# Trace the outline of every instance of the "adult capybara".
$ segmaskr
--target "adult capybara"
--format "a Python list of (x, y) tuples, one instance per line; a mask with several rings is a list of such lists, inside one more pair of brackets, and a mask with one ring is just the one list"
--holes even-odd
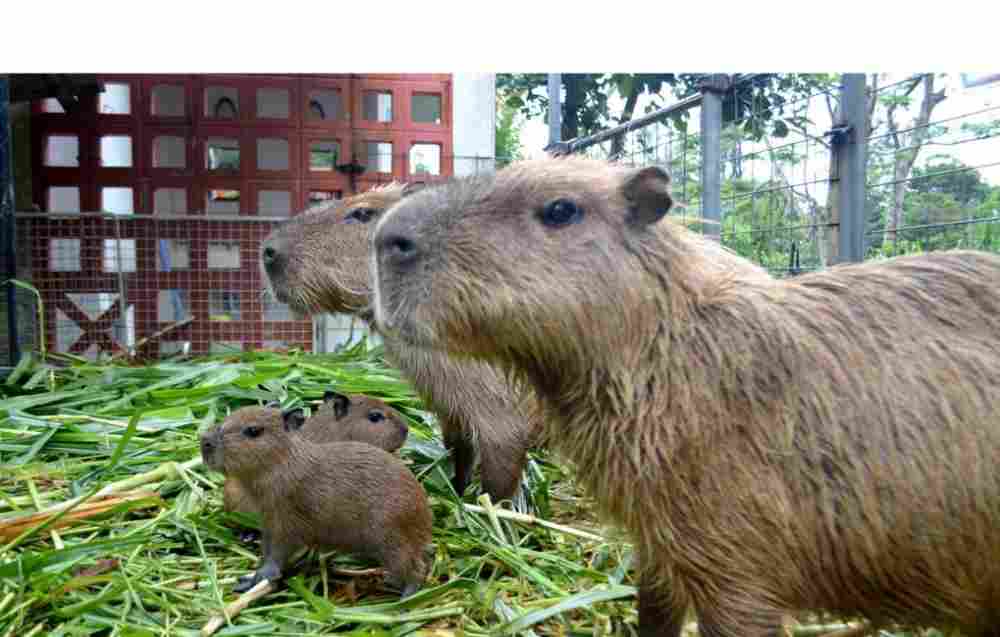
[(839, 267), (782, 280), (719, 269), (701, 237), (664, 217), (671, 206), (668, 175), (658, 168), (628, 169), (596, 161), (576, 158), (523, 162), (486, 177), (428, 189), (398, 203), (379, 223), (372, 244), (378, 328), (418, 347), (437, 347), (508, 367), (533, 384), (545, 408), (546, 438), (577, 464), (580, 479), (605, 514), (629, 530), (641, 556), (639, 615), (642, 634), (678, 636), (686, 608), (693, 605), (703, 636), (776, 635), (781, 613), (810, 610), (865, 617), (876, 623), (957, 628), (974, 637), (1000, 634), (1000, 256), (968, 251), (935, 253)]
[[(327, 390), (323, 397), (323, 401), (312, 417), (306, 419), (303, 409), (294, 409), (283, 413), (275, 407), (255, 408), (243, 408), (232, 413), (229, 417), (232, 422), (247, 426), (279, 422), (283, 419), (287, 422), (290, 430), (296, 431), (306, 440), (316, 444), (351, 441), (368, 443), (391, 453), (396, 451), (404, 444), (408, 434), (408, 427), (402, 415), (382, 400), (362, 395), (346, 395)], [(223, 505), (225, 510), (246, 513), (257, 513), (252, 504), (254, 499), (248, 497), (242, 484), (237, 478), (227, 478), (224, 483), (223, 494)], [(247, 539), (254, 534), (246, 534)]]
[[(241, 593), (264, 579), (276, 582), (295, 551), (304, 546), (363, 554), (376, 559), (384, 565), (387, 583), (402, 590), (403, 598), (418, 590), (427, 574), (426, 554), (431, 540), (432, 519), (425, 492), (409, 469), (395, 455), (363, 442), (312, 443), (294, 431), (300, 425), (291, 411), (279, 418), (263, 417), (255, 419), (229, 416), (220, 427), (202, 433), (201, 448), (206, 466), (240, 482), (251, 502), (250, 506), (261, 515), (263, 526), (263, 560), (254, 575), (241, 578), (234, 590)], [(249, 407), (244, 410), (262, 410), (267, 408)]]
[[(533, 395), (510, 386), (496, 369), (480, 362), (455, 360), (441, 352), (422, 350), (390, 337), (383, 339), (386, 361), (401, 370), (439, 420), (445, 444), (452, 454), (455, 469), (452, 484), (459, 495), (465, 492), (472, 474), (478, 449), (482, 488), (496, 501), (515, 497), (526, 462), (527, 449), (535, 442), (536, 420), (533, 416)], [(370, 230), (383, 211), (418, 186), (392, 183), (346, 199), (341, 206), (326, 205), (308, 210), (282, 224), (263, 242), (261, 250), (262, 269), (275, 296), (300, 313), (327, 312), (355, 314), (369, 320), (370, 296), (367, 257)]]

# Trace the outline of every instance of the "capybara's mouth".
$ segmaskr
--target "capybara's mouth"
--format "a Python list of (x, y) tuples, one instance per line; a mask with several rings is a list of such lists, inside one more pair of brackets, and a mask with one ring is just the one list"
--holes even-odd
[(418, 349), (449, 353), (450, 354), (464, 354), (464, 352), (453, 349), (454, 343), (447, 342), (439, 338), (429, 324), (418, 319), (407, 318), (386, 323), (380, 323), (376, 321), (373, 325), (374, 329), (385, 337), (403, 342), (410, 346)]
[(211, 470), (225, 474), (222, 455), (221, 440), (213, 438), (203, 438), (201, 444), (201, 453), (204, 465)]

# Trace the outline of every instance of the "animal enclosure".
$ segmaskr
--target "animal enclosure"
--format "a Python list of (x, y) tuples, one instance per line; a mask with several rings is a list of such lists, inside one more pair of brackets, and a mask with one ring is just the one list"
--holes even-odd
[(328, 317), (317, 323), (296, 318), (264, 292), (257, 263), (259, 242), (281, 221), (309, 206), (326, 203), (389, 181), (432, 181), (494, 167), (492, 157), (454, 156), (452, 75), (428, 74), (384, 75), (97, 75), (103, 89), (68, 111), (55, 97), (19, 103), (30, 108), (12, 127), (19, 205), (3, 217), (3, 232), (17, 239), (5, 275), (31, 284), (40, 293), (45, 324), (40, 326), (36, 296), (24, 288), (12, 288), (6, 301), (0, 348), (6, 364), (15, 365), (20, 351), (41, 348), (88, 358), (126, 354), (147, 359), (182, 353), (196, 354), (257, 348), (300, 348), (327, 351), (358, 340), (361, 330), (346, 317)]
[[(968, 85), (961, 76), (920, 74), (882, 80), (863, 78), (861, 102), (853, 115), (845, 110), (844, 79), (810, 75), (778, 96), (763, 90), (765, 79), (756, 74), (722, 80), (721, 89), (707, 82), (702, 94), (627, 124), (568, 143), (567, 151), (637, 166), (659, 164), (671, 172), (678, 214), (715, 220), (718, 225), (704, 225), (701, 230), (719, 234), (723, 244), (779, 275), (829, 266), (840, 261), (838, 233), (854, 234), (864, 260), (954, 247), (1000, 251), (1000, 233), (1000, 84)], [(864, 170), (860, 177), (841, 173), (837, 152), (856, 141), (851, 135), (864, 130)], [(864, 202), (854, 219), (842, 219), (846, 198)]]
[[(91, 112), (67, 115), (54, 99), (35, 103), (30, 120), (30, 142), (34, 211), (20, 210), (4, 218), (2, 231), (16, 237), (16, 258), (7, 275), (29, 282), (42, 294), (45, 328), (41, 330), (36, 297), (28, 290), (13, 287), (0, 302), (10, 320), (0, 320), (0, 352), (13, 367), (19, 351), (41, 347), (91, 358), (125, 352), (147, 358), (261, 348), (300, 348), (325, 352), (357, 340), (365, 329), (347, 316), (328, 316), (316, 322), (298, 319), (265, 292), (256, 259), (259, 243), (280, 221), (304, 208), (388, 181), (429, 181), (493, 170), (506, 158), (455, 156), (449, 139), (449, 84), (437, 75), (408, 82), (389, 75), (381, 82), (328, 78), (273, 79), (183, 76), (154, 79), (110, 75)], [(843, 77), (799, 76), (796, 84), (780, 92), (765, 90), (767, 76), (706, 77), (701, 93), (617, 128), (561, 143), (561, 150), (636, 165), (660, 164), (672, 173), (677, 214), (706, 218), (701, 230), (718, 235), (724, 245), (780, 275), (828, 266), (856, 255), (842, 254), (845, 238), (867, 259), (956, 247), (1000, 251), (1000, 83), (965, 86), (961, 77), (919, 74), (884, 80), (865, 78), (860, 107), (848, 112)], [(849, 173), (845, 157), (863, 129), (862, 172)]]

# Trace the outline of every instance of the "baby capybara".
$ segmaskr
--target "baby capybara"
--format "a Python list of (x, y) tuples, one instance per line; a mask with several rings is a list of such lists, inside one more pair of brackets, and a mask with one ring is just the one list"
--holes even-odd
[(404, 445), (408, 436), (409, 428), (403, 416), (396, 410), (380, 399), (360, 394), (343, 394), (327, 390), (323, 397), (323, 402), (300, 430), (309, 439), (319, 443), (347, 441), (365, 442), (391, 453), (396, 451)]
[[(401, 370), (439, 421), (446, 447), (451, 451), (454, 464), (453, 487), (460, 496), (469, 484), (478, 451), (483, 490), (495, 501), (513, 498), (517, 493), (530, 446), (535, 442), (536, 420), (533, 415), (534, 398), (529, 392), (513, 389), (496, 369), (480, 362), (455, 360), (443, 353), (414, 348), (390, 336), (384, 339), (385, 357), (390, 364)], [(283, 223), (261, 244), (261, 268), (275, 296), (302, 314), (320, 312), (347, 313), (369, 319), (371, 295), (368, 279), (367, 253), (370, 231), (384, 210), (421, 185), (391, 183), (348, 198), (339, 205), (322, 205), (308, 210)]]
[[(392, 453), (402, 447), (408, 435), (408, 427), (402, 415), (382, 400), (362, 395), (349, 396), (328, 390), (324, 394), (323, 402), (311, 418), (306, 420), (303, 409), (293, 409), (282, 415), (276, 408), (252, 409), (240, 409), (229, 416), (232, 420), (244, 426), (251, 426), (261, 420), (268, 422), (284, 417), (291, 431), (297, 431), (304, 439), (316, 444), (351, 441), (368, 443)], [(224, 510), (246, 513), (257, 513), (253, 506), (253, 499), (248, 497), (242, 484), (236, 477), (225, 479), (223, 493)], [(253, 538), (253, 533), (244, 534), (245, 539)]]
[(427, 189), (401, 201), (380, 220), (373, 241), (372, 264), (378, 328), (417, 347), (437, 347), (507, 367), (532, 383), (545, 409), (546, 438), (577, 465), (579, 479), (606, 515), (629, 530), (641, 557), (639, 612), (642, 635), (679, 635), (686, 609), (693, 606), (703, 636), (779, 635), (779, 618), (784, 612), (819, 611), (869, 618), (873, 623), (956, 628), (973, 637), (1000, 634), (1000, 256), (970, 251), (942, 252), (836, 267), (783, 280), (718, 270), (704, 239), (665, 217), (671, 206), (668, 175), (658, 168), (627, 169), (591, 159), (529, 160), (488, 176)]
[[(304, 546), (362, 554), (378, 560), (385, 568), (387, 582), (407, 596), (418, 590), (427, 574), (426, 554), (431, 538), (432, 519), (424, 489), (399, 458), (383, 450), (363, 442), (312, 443), (294, 431), (299, 425), (294, 413), (249, 406), (234, 413), (218, 427), (202, 434), (201, 449), (206, 466), (240, 482), (251, 502), (250, 507), (261, 515), (263, 560), (254, 575), (241, 578), (234, 590), (240, 592), (250, 589), (262, 579), (277, 581), (295, 550)], [(269, 412), (255, 417), (242, 416), (245, 411)]]

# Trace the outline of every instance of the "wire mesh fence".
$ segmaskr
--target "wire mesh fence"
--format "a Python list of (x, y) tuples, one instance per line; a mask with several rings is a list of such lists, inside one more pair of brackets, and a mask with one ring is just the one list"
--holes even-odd
[[(18, 290), (19, 339), (26, 350), (44, 345), (49, 351), (90, 358), (128, 354), (140, 358), (159, 358), (176, 354), (206, 354), (253, 349), (305, 348), (332, 351), (371, 336), (362, 321), (348, 315), (324, 315), (316, 321), (296, 316), (268, 293), (258, 260), (261, 241), (293, 213), (287, 205), (248, 211), (236, 192), (218, 195), (229, 208), (183, 212), (161, 212), (153, 196), (151, 209), (125, 212), (17, 212), (16, 219), (18, 279), (29, 282), (39, 293), (44, 315), (40, 322), (36, 298), (30, 291)], [(402, 179), (392, 172), (371, 171), (357, 182), (358, 191), (395, 181), (438, 182), (453, 172), (466, 175), (493, 171), (506, 162), (492, 157), (445, 157), (442, 162), (422, 167)], [(306, 208), (339, 206), (345, 193), (310, 193)], [(395, 155), (372, 162), (391, 166), (411, 159), (410, 155)]]
[[(693, 225), (718, 236), (724, 245), (780, 276), (826, 267), (841, 260), (844, 233), (863, 235), (863, 257), (869, 259), (930, 250), (965, 248), (1000, 251), (1000, 81), (968, 83), (958, 74), (874, 75), (865, 77), (864, 106), (852, 116), (845, 109), (845, 76), (771, 76), (738, 76), (721, 91), (715, 85), (664, 110), (569, 144), (570, 151), (631, 165), (660, 165), (672, 173), (675, 214), (709, 222)], [(15, 341), (25, 350), (45, 341), (51, 350), (91, 357), (128, 351), (151, 358), (177, 352), (206, 353), (235, 349), (297, 347), (331, 350), (368, 334), (364, 325), (348, 316), (327, 316), (315, 323), (294, 317), (287, 308), (267, 297), (256, 260), (260, 241), (298, 208), (321, 204), (392, 181), (436, 182), (458, 176), (493, 172), (509, 162), (505, 158), (444, 155), (435, 144), (399, 145), (368, 143), (350, 158), (317, 151), (304, 159), (310, 171), (341, 170), (345, 161), (359, 166), (349, 189), (330, 191), (301, 180), (284, 184), (250, 181), (245, 193), (226, 186), (127, 193), (122, 206), (103, 191), (84, 195), (84, 201), (100, 201), (105, 213), (79, 212), (80, 196), (60, 184), (45, 196), (49, 210), (8, 215), (0, 231), (16, 231), (16, 277), (37, 287), (46, 314), (41, 328), (34, 293), (18, 288), (0, 316), (0, 345), (9, 354)], [(842, 165), (844, 147), (864, 140), (864, 179), (850, 181)], [(206, 171), (224, 171), (236, 156), (206, 147)], [(862, 221), (849, 225), (844, 200), (853, 192), (863, 194)], [(274, 159), (266, 145), (252, 156), (258, 170), (265, 170)], [(6, 320), (13, 306), (16, 322)]]
[[(865, 234), (866, 258), (877, 258), (934, 250), (960, 248), (1000, 251), (1000, 197), (995, 186), (1000, 180), (1000, 84), (981, 85), (962, 91), (955, 77), (920, 74), (883, 86), (872, 85), (873, 93), (882, 106), (880, 115), (876, 112), (868, 142), (868, 163), (866, 197), (867, 211)], [(961, 97), (964, 104), (954, 104)]]
[(719, 176), (718, 233), (723, 244), (780, 276), (826, 267), (840, 261), (840, 231), (863, 234), (864, 258), (878, 258), (923, 251), (963, 247), (1000, 252), (1000, 82), (966, 84), (959, 74), (917, 74), (894, 77), (875, 75), (865, 77), (864, 118), (855, 125), (865, 141), (865, 179), (848, 187), (864, 193), (864, 222), (856, 228), (840, 224), (842, 180), (838, 148), (853, 135), (844, 109), (842, 76), (798, 76), (786, 82), (782, 92), (766, 87), (754, 78), (732, 84), (721, 99), (721, 116), (707, 125), (717, 127), (716, 146), (709, 148), (703, 102), (699, 100), (640, 126), (615, 127), (621, 134), (607, 140), (607, 130), (589, 137), (605, 139), (599, 143), (569, 143), (574, 152), (631, 165), (659, 165), (671, 171), (677, 214), (711, 218), (713, 211), (703, 185), (705, 164), (716, 156)]

